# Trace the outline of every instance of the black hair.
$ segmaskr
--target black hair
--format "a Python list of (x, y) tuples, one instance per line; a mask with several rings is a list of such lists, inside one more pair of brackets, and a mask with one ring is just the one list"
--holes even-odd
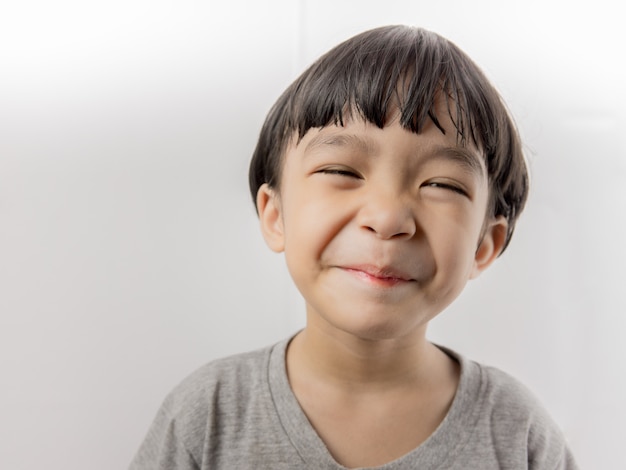
[(439, 96), (447, 97), (449, 114), (456, 129), (458, 143), (465, 146), (469, 140), (483, 152), (490, 185), (489, 216), (505, 216), (508, 226), (504, 250), (510, 241), (517, 218), (524, 207), (528, 191), (528, 173), (518, 132), (500, 95), (473, 61), (451, 41), (425, 29), (399, 25), (380, 27), (357, 35), (333, 48), (314, 63), (287, 88), (270, 110), (262, 128), (250, 165), (249, 182), (253, 201), (262, 183), (279, 190), (283, 155), (292, 138), (300, 139), (312, 128), (319, 128), (334, 124), (343, 125), (344, 118), (355, 112), (365, 120), (383, 129), (392, 109), (397, 108), (400, 113), (400, 124), (409, 131), (419, 133), (429, 119), (445, 134), (435, 112), (435, 104)]

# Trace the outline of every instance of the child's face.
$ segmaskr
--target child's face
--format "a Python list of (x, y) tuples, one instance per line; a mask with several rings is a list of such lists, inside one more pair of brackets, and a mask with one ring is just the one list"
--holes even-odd
[(506, 230), (505, 219), (487, 219), (488, 181), (482, 158), (475, 148), (462, 149), (457, 146), (455, 130), (445, 108), (437, 112), (446, 135), (430, 123), (419, 135), (406, 131), (394, 120), (383, 129), (359, 120), (349, 120), (344, 127), (332, 126), (309, 131), (299, 143), (293, 143), (286, 151), (279, 195), (264, 185), (260, 190), (257, 201), (264, 235), (273, 251), (284, 251), (289, 271), (306, 302), (307, 320), (321, 327), (369, 339), (386, 339), (424, 333), (426, 324), (458, 296), (468, 279), (476, 276), (492, 262), (502, 247)]

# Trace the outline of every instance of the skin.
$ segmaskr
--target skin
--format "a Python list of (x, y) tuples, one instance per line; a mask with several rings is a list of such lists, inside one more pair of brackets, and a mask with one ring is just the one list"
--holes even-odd
[(357, 119), (348, 119), (343, 125), (310, 130), (299, 142), (295, 138), (285, 153), (279, 192), (265, 185), (258, 191), (257, 202), (262, 232), (270, 249), (283, 252), (291, 275), (306, 302), (307, 325), (292, 341), (287, 352), (287, 371), (292, 388), (307, 417), (337, 462), (348, 467), (378, 466), (401, 457), (428, 438), (444, 418), (458, 386), (458, 364), (426, 340), (426, 325), (458, 296), (468, 280), (476, 277), (494, 261), (505, 243), (506, 219), (486, 217), (489, 192), (488, 177), (478, 148), (457, 148), (456, 134), (444, 104), (437, 113), (445, 135), (430, 122), (419, 135), (404, 130), (393, 117), (383, 129)]

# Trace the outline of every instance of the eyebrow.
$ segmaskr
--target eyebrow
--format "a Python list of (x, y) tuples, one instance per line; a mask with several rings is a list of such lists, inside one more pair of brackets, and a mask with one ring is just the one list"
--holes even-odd
[[(486, 177), (486, 169), (481, 157), (471, 150), (463, 147), (438, 145), (434, 147), (428, 154), (427, 160), (446, 160), (458, 164), (469, 173), (481, 177)], [(304, 150), (305, 155), (316, 150), (327, 146), (331, 147), (346, 148), (355, 148), (366, 154), (373, 155), (375, 148), (375, 143), (361, 136), (353, 134), (318, 134), (311, 139), (307, 144)]]
[(466, 170), (470, 173), (483, 177), (486, 177), (486, 169), (482, 159), (479, 155), (469, 149), (462, 147), (450, 147), (443, 146), (439, 147), (436, 147), (430, 158), (449, 160), (461, 165)]
[(373, 143), (362, 137), (352, 134), (318, 134), (311, 139), (307, 144), (304, 150), (304, 155), (320, 148), (328, 146), (342, 148), (355, 148), (367, 154), (373, 153)]

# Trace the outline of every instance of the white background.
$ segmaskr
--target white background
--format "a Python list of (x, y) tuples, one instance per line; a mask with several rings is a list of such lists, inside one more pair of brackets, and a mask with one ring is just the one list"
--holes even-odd
[(363, 1), (212, 1), (175, 0), (55, 1), (1, 1), (0, 9), (0, 469), (125, 469), (166, 393), (187, 374), (210, 359), (267, 345), (291, 334), (303, 325), (302, 305), (286, 273), (282, 258), (264, 247), (247, 189), (247, 166), (262, 120), (279, 93), (317, 56), (342, 40), (367, 28), (396, 22), (431, 28), (457, 43), (484, 68), (506, 99), (520, 127), (532, 169), (532, 195), (509, 250), (483, 278), (472, 282), (456, 304), (432, 323), (430, 338), (481, 361), (506, 369), (531, 387), (563, 428), (583, 469), (625, 469), (623, 423), (626, 419), (626, 303), (624, 296), (626, 184), (624, 30), (616, 1)]

